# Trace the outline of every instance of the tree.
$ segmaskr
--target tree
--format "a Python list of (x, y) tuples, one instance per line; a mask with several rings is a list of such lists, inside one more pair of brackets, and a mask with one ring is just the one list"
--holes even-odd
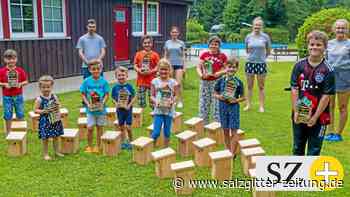
[(228, 0), (225, 8), (223, 12), (223, 21), (229, 31), (238, 32), (239, 32), (240, 24), (240, 0)]

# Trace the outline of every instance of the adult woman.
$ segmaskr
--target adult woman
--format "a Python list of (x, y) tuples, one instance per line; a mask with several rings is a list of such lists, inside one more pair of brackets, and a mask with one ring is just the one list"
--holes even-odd
[(258, 83), (259, 91), (259, 112), (264, 112), (265, 91), (264, 90), (266, 73), (267, 73), (266, 59), (270, 52), (271, 43), (270, 39), (268, 35), (262, 32), (263, 25), (263, 21), (261, 17), (258, 17), (253, 20), (253, 25), (252, 32), (246, 36), (245, 40), (246, 50), (248, 56), (247, 58), (247, 62), (245, 66), (245, 70), (247, 79), (247, 86), (248, 90), (246, 107), (244, 108), (245, 112), (251, 108), (252, 93), (254, 85), (255, 75)]
[(184, 42), (178, 39), (180, 33), (178, 27), (174, 26), (171, 29), (170, 33), (171, 39), (166, 41), (164, 47), (164, 57), (166, 57), (170, 62), (173, 67), (174, 73), (175, 78), (179, 85), (179, 87), (180, 85), (178, 98), (179, 98), (177, 106), (178, 108), (182, 108), (183, 107), (182, 96), (182, 84), (183, 74), (185, 71), (184, 56), (184, 52), (185, 46)]
[[(346, 124), (347, 119), (348, 115), (348, 106), (350, 95), (350, 39), (347, 38), (347, 34), (349, 33), (349, 22), (345, 19), (338, 19), (334, 24), (333, 29), (336, 35), (335, 39), (331, 40), (328, 44), (327, 51), (328, 62), (334, 67), (335, 75), (335, 80), (336, 96), (332, 96), (330, 100), (331, 112), (331, 124), (329, 128), (330, 134), (326, 135), (325, 140), (330, 141), (342, 141), (342, 133)], [(335, 102), (335, 97), (337, 97), (338, 110), (340, 114), (339, 119), (337, 130), (335, 130), (334, 120)], [(332, 133), (335, 131), (337, 133)]]

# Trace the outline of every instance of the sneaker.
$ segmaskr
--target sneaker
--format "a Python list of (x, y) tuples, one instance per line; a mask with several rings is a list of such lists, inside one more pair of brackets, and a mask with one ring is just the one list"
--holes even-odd
[(329, 139), (332, 139), (335, 134), (334, 133), (331, 133), (327, 134), (324, 138), (324, 140), (329, 141), (331, 140)]
[(177, 104), (177, 108), (183, 108), (183, 103), (181, 101)]
[(343, 141), (342, 136), (339, 134), (334, 134), (333, 137), (328, 141), (337, 142)]
[(86, 153), (93, 153), (93, 148), (89, 146), (87, 146), (84, 151)]
[(126, 144), (126, 149), (128, 150), (132, 150), (132, 145), (129, 143)]
[(121, 149), (124, 149), (122, 150), (127, 149), (127, 144), (126, 143), (122, 143), (121, 145)]

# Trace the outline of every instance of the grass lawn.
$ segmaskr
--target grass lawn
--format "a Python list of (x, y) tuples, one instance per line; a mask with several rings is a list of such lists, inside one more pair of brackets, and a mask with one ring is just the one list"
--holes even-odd
[[(111, 158), (82, 152), (87, 142), (81, 141), (79, 154), (66, 156), (49, 162), (42, 160), (41, 141), (37, 138), (37, 133), (29, 132), (28, 141), (28, 148), (29, 152), (26, 156), (18, 158), (10, 158), (6, 156), (7, 144), (2, 133), (0, 135), (0, 196), (106, 196), (175, 196), (171, 183), (171, 179), (160, 180), (155, 175), (154, 163), (144, 166), (139, 166), (132, 162), (132, 154), (128, 151), (122, 151), (118, 157)], [(268, 155), (290, 155), (292, 144), (290, 113), (290, 93), (283, 91), (284, 87), (288, 86), (291, 67), (294, 63), (271, 63), (266, 86), (266, 110), (264, 114), (258, 113), (257, 92), (255, 90), (253, 108), (250, 112), (241, 112), (241, 127), (246, 133), (247, 138), (258, 138)], [(198, 90), (199, 82), (194, 69), (189, 69), (186, 78), (184, 88), (185, 105), (183, 121), (197, 115), (198, 109)], [(347, 125), (343, 142), (337, 143), (324, 142), (322, 155), (334, 156), (343, 164), (346, 176), (350, 169), (350, 155), (346, 152), (350, 150), (349, 131), (349, 125)], [(70, 127), (77, 128), (76, 122), (79, 115), (79, 108), (81, 104), (80, 94), (75, 92), (58, 95), (61, 101), (70, 111), (69, 115)], [(344, 197), (349, 195), (350, 187), (347, 183), (350, 179), (348, 175), (344, 180), (345, 188), (323, 193), (319, 192), (278, 192), (278, 196), (293, 196), (297, 197), (304, 196), (333, 196)], [(198, 189), (194, 192), (194, 196), (251, 196), (251, 193), (240, 189)], [(147, 135), (145, 128), (153, 122), (148, 114), (150, 110), (148, 108), (145, 113), (143, 128), (133, 130), (135, 137)], [(196, 179), (211, 179), (210, 169), (196, 167)], [(239, 157), (234, 164), (234, 178), (245, 178), (242, 172)], [(33, 101), (27, 101), (25, 107), (27, 112), (32, 109)], [(176, 138), (172, 136), (171, 147), (176, 148), (177, 142)], [(182, 158), (178, 156), (177, 161), (189, 160), (193, 158)], [(243, 66), (241, 66), (239, 75), (243, 80)], [(223, 145), (218, 148), (223, 150)], [(53, 148), (50, 143), (50, 151)], [(0, 114), (2, 118), (2, 108)], [(3, 126), (1, 121), (0, 126)]]

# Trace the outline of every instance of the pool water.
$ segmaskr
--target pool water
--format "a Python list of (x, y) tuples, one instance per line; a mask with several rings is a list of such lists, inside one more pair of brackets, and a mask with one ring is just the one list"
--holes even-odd
[[(222, 43), (220, 47), (222, 49), (245, 49), (245, 44), (243, 43)], [(208, 48), (208, 44), (194, 44), (190, 47), (193, 48), (204, 49)], [(279, 44), (275, 43), (271, 45), (271, 48), (287, 48), (288, 45), (284, 44)]]

